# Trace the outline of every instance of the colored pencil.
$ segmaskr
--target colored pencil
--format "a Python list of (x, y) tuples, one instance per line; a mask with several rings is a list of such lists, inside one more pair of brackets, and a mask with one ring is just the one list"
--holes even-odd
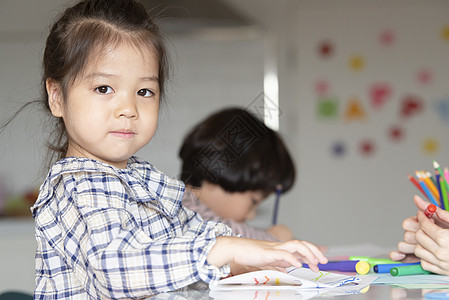
[(439, 204), (438, 204), (430, 191), (423, 180), (422, 181), (421, 175), (418, 171), (416, 174), (417, 174), (418, 180), (420, 185), (424, 191), (428, 199), (432, 203), (435, 205), (439, 206)]
[[(438, 162), (437, 161), (433, 161), (433, 165), (435, 170), (436, 175), (438, 171), (438, 173), (445, 187), (446, 193), (449, 192), (449, 184), (447, 180), (443, 175), (444, 173), (441, 168)], [(444, 204), (445, 206), (445, 210), (449, 210), (449, 206), (448, 208), (446, 204)], [(446, 170), (448, 168), (445, 168), (445, 172)], [(440, 201), (443, 203), (444, 203), (444, 201)], [(440, 199), (444, 199), (440, 197)], [(447, 198), (447, 193), (446, 196)], [(440, 184), (441, 186), (441, 183)]]
[(413, 184), (420, 190), (425, 197), (427, 197), (427, 196), (425, 192), (421, 186), (415, 178), (409, 174), (407, 176), (408, 178), (412, 183)]
[(445, 209), (446, 205), (443, 200), (443, 196), (442, 192), (441, 185), (444, 185), (444, 182), (441, 180), (438, 169), (437, 171), (436, 169), (435, 174), (437, 185), (438, 190), (440, 199), (440, 207), (443, 209)]
[(423, 172), (422, 174), (424, 182), (425, 182), (432, 194), (439, 204), (439, 199), (440, 201), (438, 190), (435, 185), (431, 179), (431, 176), (429, 172)]
[(438, 162), (434, 160), (433, 163), (433, 165), (436, 172), (437, 170), (439, 174), (442, 175), (443, 175), (443, 171), (442, 171), (440, 166)]
[(446, 185), (444, 182), (446, 180), (442, 177), (444, 176), (440, 176), (440, 182), (441, 190), (443, 198), (443, 202), (444, 204), (445, 210), (449, 211), (449, 204), (447, 192)]
[(445, 167), (444, 170), (444, 176), (446, 180), (446, 182), (448, 182), (449, 184), (449, 171), (448, 167)]

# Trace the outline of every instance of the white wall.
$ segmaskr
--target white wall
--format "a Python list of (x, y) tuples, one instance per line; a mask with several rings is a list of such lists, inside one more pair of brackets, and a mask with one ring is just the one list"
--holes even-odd
[[(403, 236), (400, 227), (402, 219), (415, 213), (412, 197), (417, 191), (405, 176), (417, 170), (433, 170), (432, 160), (436, 159), (443, 165), (449, 165), (447, 154), (449, 143), (447, 119), (442, 119), (436, 108), (437, 101), (448, 100), (449, 52), (449, 40), (443, 40), (441, 33), (443, 27), (448, 25), (449, 2), (429, 1), (415, 5), (411, 4), (363, 5), (343, 5), (327, 7), (300, 5), (297, 11), (296, 43), (298, 65), (296, 73), (296, 101), (298, 101), (297, 124), (288, 133), (290, 138), (295, 139), (300, 172), (296, 193), (299, 200), (293, 202), (300, 217), (296, 227), (303, 238), (316, 240), (320, 243), (372, 242), (384, 245), (393, 245)], [(317, 111), (317, 97), (313, 87), (316, 81), (324, 77), (330, 84), (330, 95), (338, 97), (339, 109), (336, 119), (324, 120), (319, 117)], [(369, 85), (383, 81), (392, 87), (392, 95), (382, 108), (376, 109), (371, 105), (368, 94)], [(416, 95), (422, 98), (424, 107), (423, 112), (405, 119), (399, 115), (404, 95)], [(362, 120), (348, 120), (343, 116), (350, 97), (357, 97), (367, 116)], [(329, 59), (320, 59), (317, 53), (317, 45), (324, 39), (330, 39), (336, 48), (334, 56)], [(348, 61), (353, 54), (362, 55), (365, 61), (365, 69), (355, 72), (349, 68)], [(376, 150), (372, 155), (365, 156), (360, 153), (359, 144), (364, 139), (373, 140)], [(336, 140), (342, 141), (347, 147), (346, 154), (341, 159), (332, 154), (331, 147)], [(422, 85), (416, 78), (419, 69), (429, 69), (433, 75), (432, 81)], [(384, 45), (379, 42), (379, 34), (385, 30), (390, 30), (396, 37), (391, 45)], [(394, 141), (388, 136), (388, 131), (393, 125), (402, 127), (404, 134), (403, 139)], [(424, 151), (423, 144), (426, 139), (434, 139), (438, 144), (436, 151)], [(286, 218), (290, 220), (294, 216), (287, 210)]]
[[(281, 131), (286, 135), (294, 151), (299, 173), (295, 189), (285, 197), (281, 207), (281, 218), (294, 229), (297, 236), (321, 244), (373, 243), (393, 247), (402, 237), (401, 223), (403, 218), (415, 214), (412, 196), (418, 192), (405, 175), (421, 169), (432, 171), (432, 160), (436, 159), (441, 165), (449, 166), (449, 159), (446, 154), (449, 146), (448, 122), (435, 107), (440, 100), (448, 101), (449, 43), (442, 35), (443, 28), (448, 26), (449, 3), (445, 1), (315, 1), (293, 1), (265, 2), (260, 6), (258, 1), (231, 1), (278, 34), (279, 45), (278, 54), (280, 82)], [(314, 90), (314, 83), (323, 77), (330, 83), (330, 94), (338, 98), (339, 110), (335, 119), (320, 119), (317, 112), (318, 98)], [(392, 96), (382, 109), (376, 111), (370, 104), (367, 90), (371, 84), (378, 81), (387, 82), (392, 88)], [(410, 93), (422, 97), (425, 106), (423, 112), (409, 119), (400, 118), (398, 114), (403, 96)], [(350, 97), (358, 97), (366, 113), (366, 119), (359, 121), (347, 121), (343, 115)], [(321, 59), (317, 53), (318, 45), (323, 39), (334, 42), (335, 54), (327, 59)], [(357, 144), (364, 138), (371, 138), (377, 147), (374, 154), (367, 157), (360, 154)], [(365, 68), (359, 72), (351, 71), (347, 63), (352, 54), (362, 54), (365, 60)], [(393, 142), (388, 138), (388, 129), (393, 125), (401, 125), (405, 134), (401, 141)], [(391, 46), (382, 46), (378, 39), (382, 30), (392, 30), (397, 38)], [(336, 140), (342, 140), (348, 149), (345, 156), (338, 158), (331, 153), (331, 145)], [(415, 80), (418, 69), (430, 69), (434, 77), (429, 84), (424, 85)], [(439, 144), (436, 152), (424, 151), (422, 144), (426, 138), (432, 138)]]

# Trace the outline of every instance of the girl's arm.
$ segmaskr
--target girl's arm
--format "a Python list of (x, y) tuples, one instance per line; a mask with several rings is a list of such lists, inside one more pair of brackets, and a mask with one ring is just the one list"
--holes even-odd
[(303, 241), (293, 240), (283, 243), (265, 241), (242, 238), (234, 237), (217, 237), (217, 242), (209, 253), (207, 259), (210, 264), (220, 267), (226, 264), (231, 264), (231, 273), (235, 275), (243, 272), (250, 268), (276, 268), (282, 271), (286, 268), (291, 266), (300, 268), (302, 266), (301, 262), (307, 263), (313, 271), (318, 271), (317, 263), (327, 263), (327, 260), (318, 248), (313, 244)]
[[(221, 269), (207, 263), (207, 255), (215, 243), (217, 234), (222, 234), (221, 228), (215, 223), (201, 222), (195, 227), (182, 234), (179, 224), (172, 227), (166, 226), (167, 235), (161, 235), (160, 231), (154, 230), (156, 237), (151, 237), (142, 230), (141, 226), (127, 210), (112, 208), (102, 209), (87, 207), (81, 208), (82, 222), (77, 223), (77, 230), (82, 231), (86, 228), (86, 233), (84, 239), (70, 242), (71, 245), (79, 243), (79, 247), (75, 253), (71, 253), (71, 249), (66, 249), (65, 256), (81, 255), (87, 259), (87, 263), (75, 266), (83, 268), (90, 279), (91, 285), (85, 287), (87, 291), (94, 288), (101, 295), (105, 295), (110, 298), (130, 298), (147, 296), (153, 294), (176, 290), (199, 281), (211, 282), (225, 276), (229, 273), (226, 267)], [(147, 224), (146, 226), (157, 227), (157, 224)], [(156, 222), (164, 222), (162, 218)]]

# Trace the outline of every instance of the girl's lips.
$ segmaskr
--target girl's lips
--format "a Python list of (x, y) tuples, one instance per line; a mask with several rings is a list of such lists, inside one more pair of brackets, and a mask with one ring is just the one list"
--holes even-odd
[(121, 138), (130, 138), (134, 136), (135, 134), (134, 132), (125, 130), (122, 130), (118, 131), (113, 131), (110, 133), (114, 136)]

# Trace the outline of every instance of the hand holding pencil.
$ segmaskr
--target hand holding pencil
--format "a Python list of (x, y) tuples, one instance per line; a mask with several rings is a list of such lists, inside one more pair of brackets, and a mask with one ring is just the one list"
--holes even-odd
[(418, 213), (418, 222), (419, 230), (417, 231), (415, 236), (417, 244), (415, 250), (415, 255), (420, 258), (423, 269), (436, 273), (445, 275), (449, 275), (449, 213), (448, 211), (437, 208), (434, 218), (427, 218), (422, 212)]
[(416, 217), (411, 217), (404, 220), (402, 226), (404, 230), (404, 240), (398, 244), (398, 251), (394, 251), (390, 253), (390, 258), (397, 261), (408, 262), (421, 261), (422, 268), (437, 274), (449, 275), (449, 212), (438, 208), (433, 216), (427, 217), (424, 212), (428, 209), (429, 203), (418, 196), (414, 196), (414, 201), (419, 211)]

